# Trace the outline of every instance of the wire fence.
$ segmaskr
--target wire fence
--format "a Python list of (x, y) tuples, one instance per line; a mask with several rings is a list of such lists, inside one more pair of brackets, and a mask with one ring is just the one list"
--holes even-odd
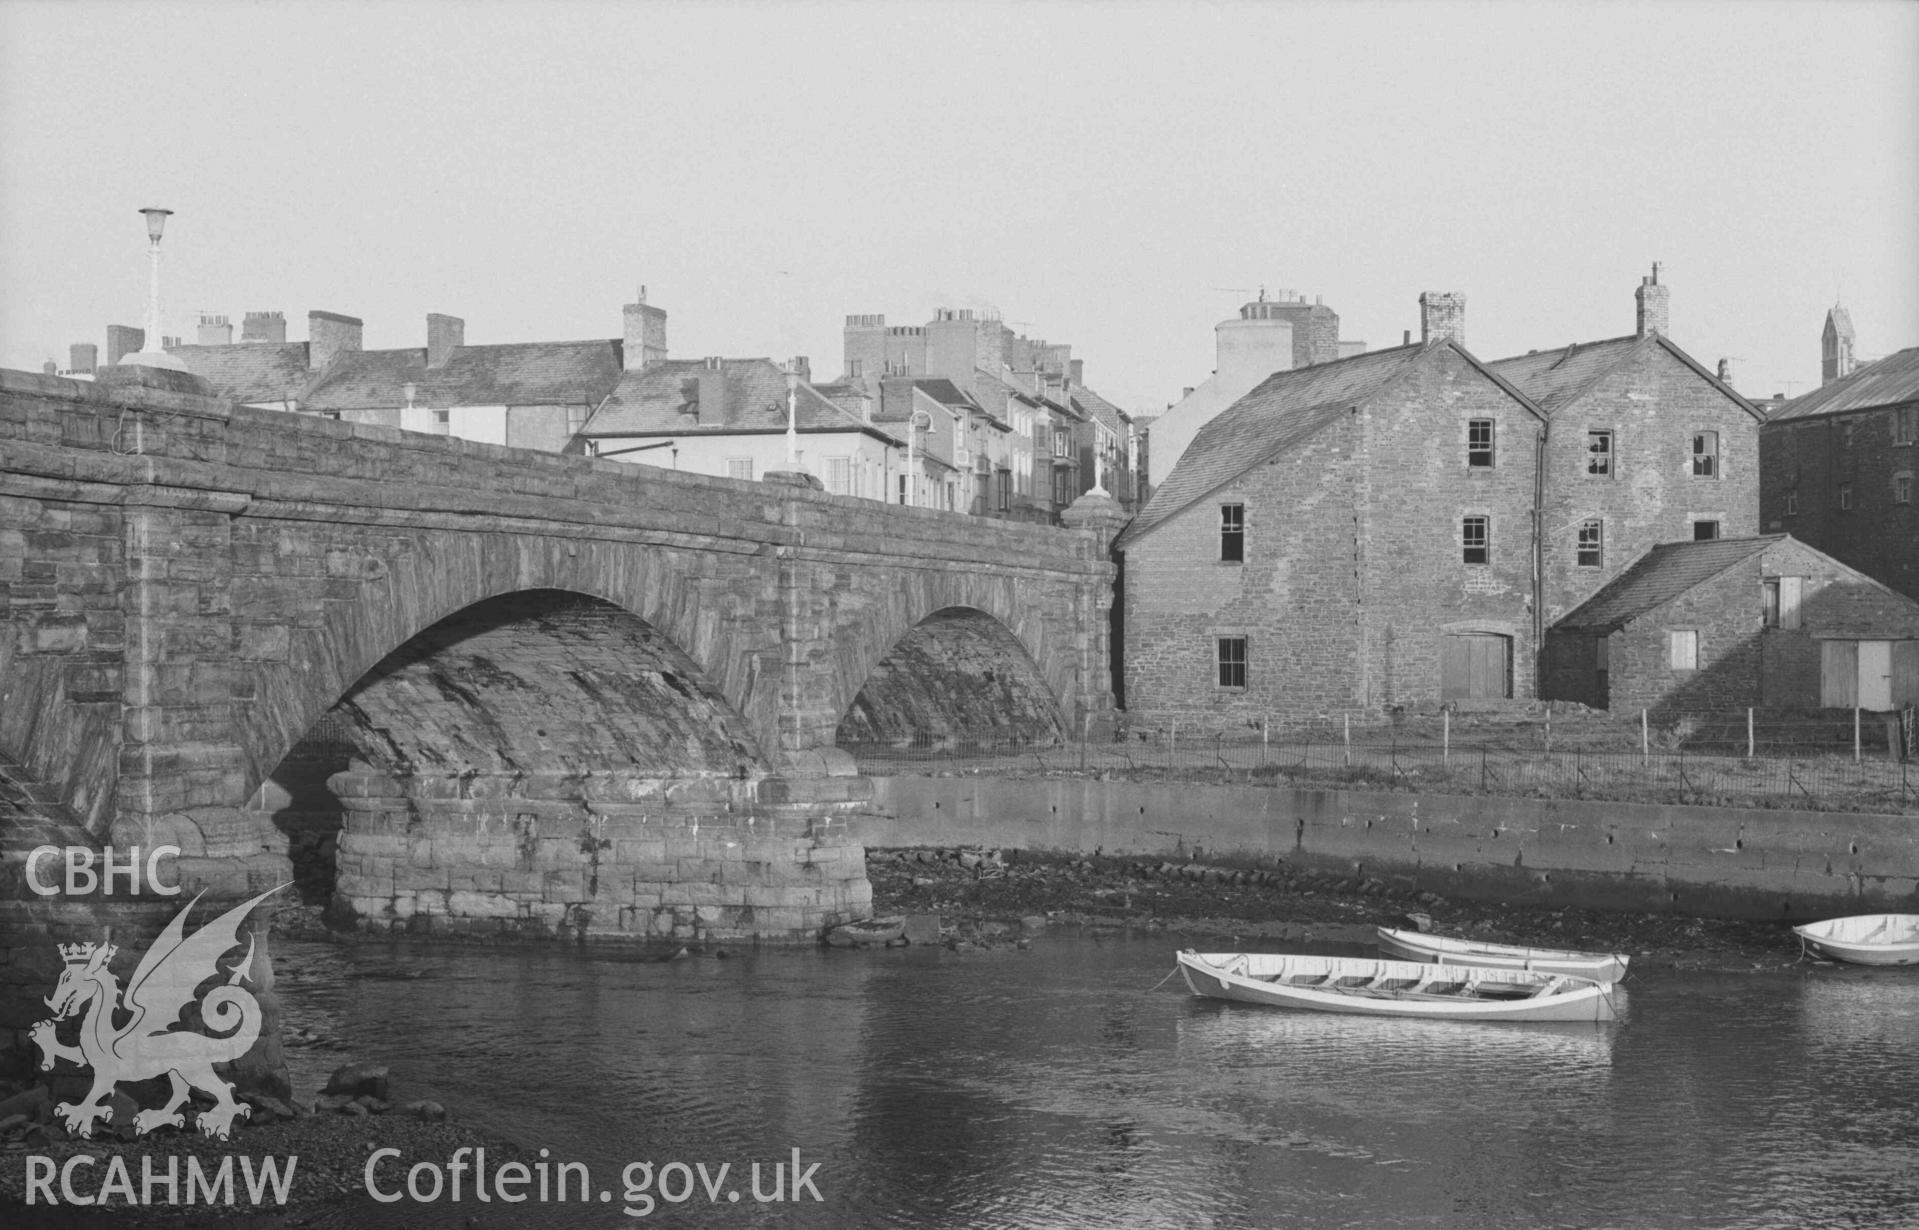
[(1635, 721), (1590, 712), (1554, 717), (1551, 712), (1483, 717), (1446, 713), (1382, 725), (1349, 719), (1306, 724), (1257, 721), (1225, 729), (1169, 722), (1104, 740), (1027, 737), (1002, 729), (919, 731), (846, 747), (866, 775), (951, 774), (1074, 776), (1281, 786), (1350, 786), (1354, 788), (1919, 815), (1919, 763), (1914, 710), (1898, 714), (1738, 712), (1643, 714)]

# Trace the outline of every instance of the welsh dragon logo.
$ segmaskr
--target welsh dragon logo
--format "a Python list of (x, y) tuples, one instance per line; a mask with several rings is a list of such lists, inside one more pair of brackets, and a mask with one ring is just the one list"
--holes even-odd
[[(41, 1070), (50, 1070), (59, 1058), (93, 1070), (93, 1085), (85, 1100), (55, 1106), (70, 1133), (91, 1138), (96, 1122), (112, 1115), (108, 1102), (117, 1084), (165, 1075), (171, 1082), (170, 1098), (163, 1108), (140, 1110), (133, 1119), (140, 1136), (162, 1126), (184, 1127), (180, 1110), (194, 1088), (215, 1097), (216, 1106), (197, 1114), (197, 1125), (203, 1134), (226, 1140), (235, 1117), (248, 1117), (252, 1108), (233, 1099), (231, 1083), (214, 1074), (213, 1065), (244, 1056), (259, 1036), (263, 1010), (253, 994), (239, 986), (255, 954), (250, 937), (245, 956), (229, 968), (227, 980), (197, 999), (200, 1018), (212, 1034), (176, 1029), (202, 983), (221, 973), (219, 961), (239, 944), (240, 922), (277, 887), (232, 908), (187, 936), (184, 924), (200, 894), (179, 911), (143, 957), (123, 995), (110, 966), (118, 947), (88, 943), (59, 946), (65, 966), (52, 996), (44, 1000), (55, 1015), (32, 1026), (31, 1038), (42, 1054)], [(65, 1045), (55, 1037), (60, 1023), (80, 1013), (78, 1046)]]

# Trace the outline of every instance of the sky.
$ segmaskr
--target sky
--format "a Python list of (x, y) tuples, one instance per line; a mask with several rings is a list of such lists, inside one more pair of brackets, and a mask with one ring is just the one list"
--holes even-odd
[(893, 324), (924, 324), (940, 306), (996, 310), (1017, 333), (1071, 345), (1089, 385), (1131, 412), (1155, 414), (1214, 368), (1214, 327), (1264, 287), (1320, 297), (1341, 314), (1341, 335), (1380, 348), (1418, 334), (1421, 291), (1466, 295), (1465, 346), (1484, 360), (1633, 332), (1633, 291), (1656, 260), (1671, 291), (1671, 337), (1704, 364), (1731, 357), (1736, 388), (1755, 399), (1816, 388), (1825, 312), (1843, 302), (1867, 358), (1919, 344), (1919, 5), (1905, 0), (1547, 0), (1241, 3), (900, 0), (660, 3), (596, 0), (0, 1), (0, 365), (35, 371), (116, 323), (141, 325), (149, 279), (143, 206), (173, 209), (161, 250), (165, 332), (192, 340), (198, 316), (280, 309), (301, 341), (310, 309), (361, 317), (367, 348), (424, 346), (427, 312), (462, 316), (470, 344), (617, 337), (639, 286), (666, 312), (671, 355), (811, 357), (816, 379), (839, 372), (844, 316), (880, 312)]

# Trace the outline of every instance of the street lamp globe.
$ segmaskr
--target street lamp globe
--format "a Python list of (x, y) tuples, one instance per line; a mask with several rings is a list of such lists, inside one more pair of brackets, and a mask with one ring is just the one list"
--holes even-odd
[(173, 211), (168, 209), (153, 207), (147, 207), (140, 210), (146, 219), (150, 241), (155, 244), (159, 243), (162, 237), (165, 225), (165, 220)]

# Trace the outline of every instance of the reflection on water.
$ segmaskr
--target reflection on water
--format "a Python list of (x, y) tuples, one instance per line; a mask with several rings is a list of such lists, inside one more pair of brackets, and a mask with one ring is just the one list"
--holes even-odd
[[(629, 1160), (746, 1164), (801, 1155), (817, 1162), (822, 1204), (683, 1203), (639, 1224), (1025, 1230), (1086, 1227), (1842, 1227), (1919, 1225), (1919, 971), (1720, 975), (1637, 972), (1624, 1020), (1606, 1025), (1509, 1025), (1335, 1017), (1197, 1000), (1175, 981), (1154, 989), (1173, 961), (1166, 941), (1048, 937), (1029, 952), (807, 952), (641, 964), (552, 952), (297, 948), (285, 963), (291, 1023), (354, 1040), (355, 1056), (391, 1063), (402, 1096), (440, 1099), (462, 1117), (588, 1166), (611, 1187)], [(484, 1209), (484, 1227), (633, 1225), (616, 1204)], [(326, 1225), (460, 1227), (474, 1207), (370, 1206)], [(295, 1084), (307, 1097), (341, 1053), (303, 1052)]]

